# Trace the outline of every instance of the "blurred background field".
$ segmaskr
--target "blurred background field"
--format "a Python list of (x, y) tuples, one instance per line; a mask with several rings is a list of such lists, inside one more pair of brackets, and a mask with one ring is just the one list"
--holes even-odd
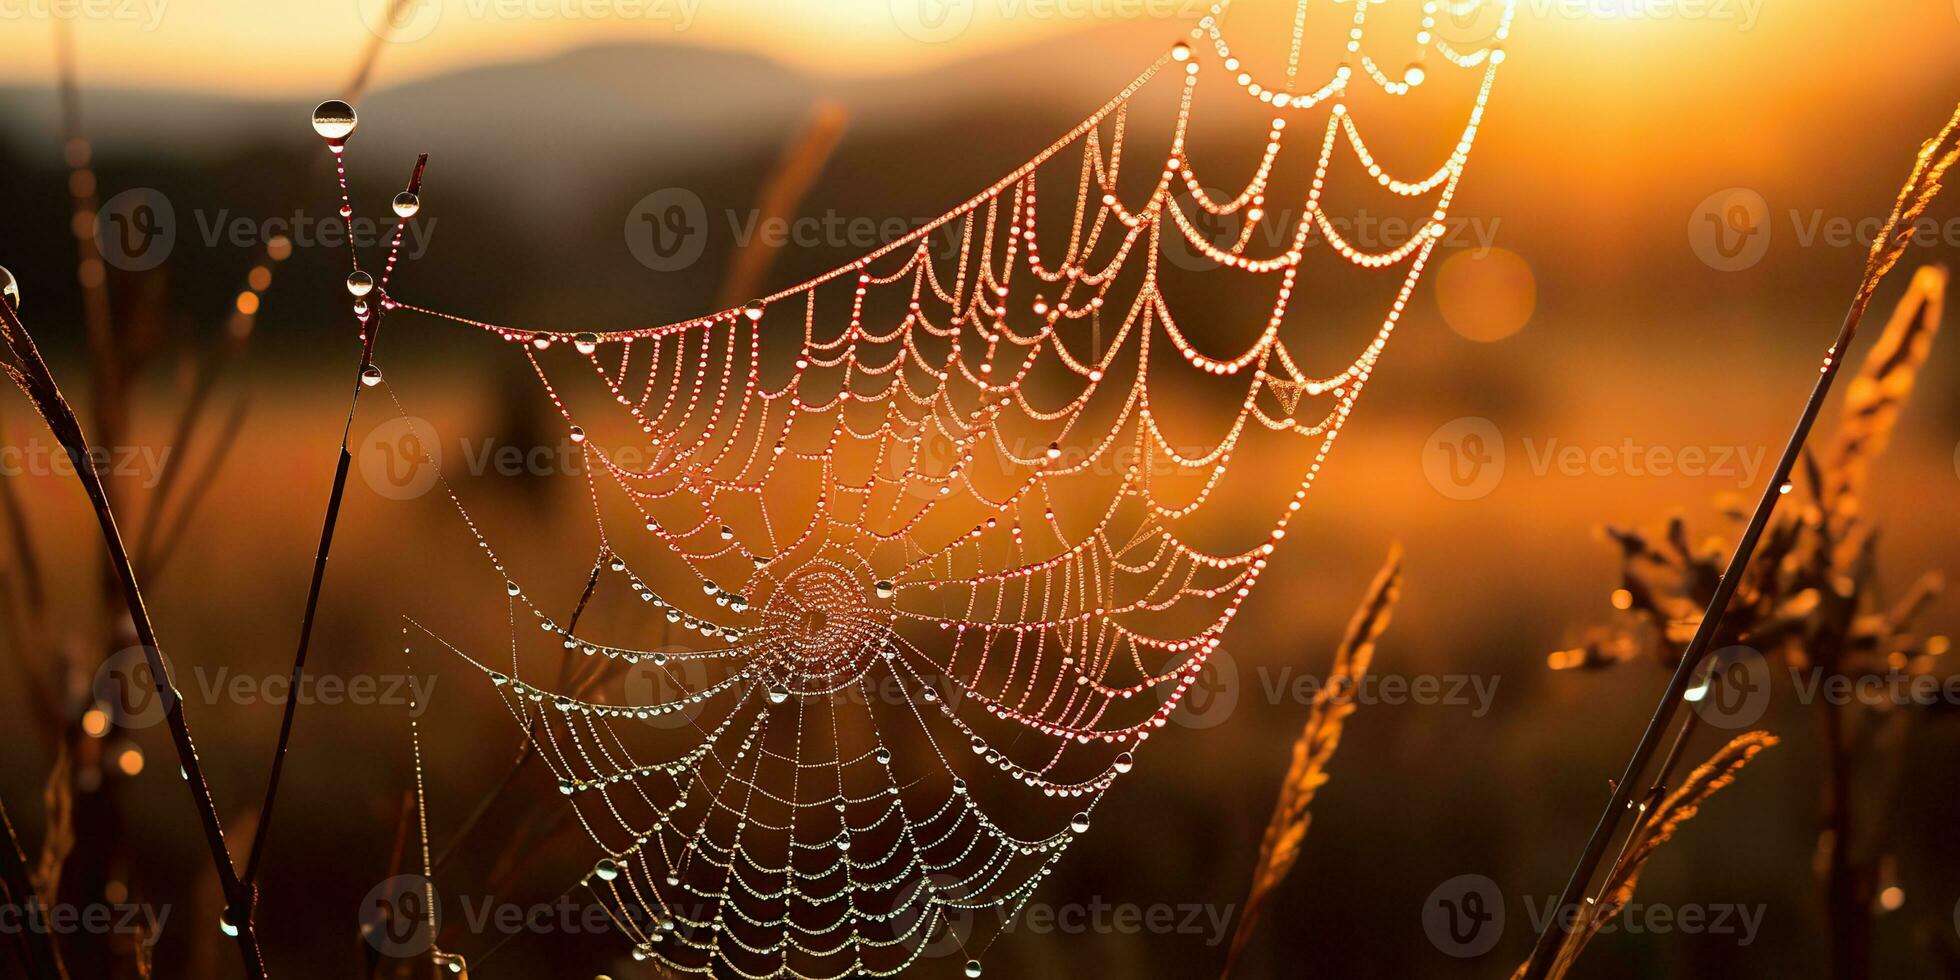
[[(1855, 283), (1864, 247), (1833, 230), (1875, 229), (1916, 145), (1945, 118), (1960, 87), (1960, 10), (1947, 0), (1867, 4), (1766, 0), (1704, 17), (1584, 13), (1545, 3), (1523, 13), (1456, 211), (1468, 230), (1433, 268), (1314, 500), (1230, 635), (1215, 707), (1166, 733), (1099, 823), (1044, 889), (1049, 902), (1235, 905), (1306, 704), (1266, 693), (1292, 676), (1323, 672), (1346, 619), (1393, 539), (1407, 548), (1405, 596), (1374, 663), (1378, 675), (1474, 677), (1489, 704), (1363, 705), (1320, 797), (1301, 865), (1267, 911), (1243, 976), (1507, 976), (1533, 938), (1523, 900), (1550, 901), (1665, 679), (1646, 664), (1602, 674), (1550, 673), (1544, 659), (1607, 614), (1618, 566), (1600, 524), (1653, 525), (1678, 512), (1711, 529), (1719, 495), (1755, 493), (1746, 459), (1774, 456)], [(362, 206), (375, 212), (420, 151), (431, 153), (423, 252), (404, 268), (401, 294), (502, 322), (639, 326), (713, 308), (743, 221), (783, 148), (824, 99), (845, 112), (837, 150), (800, 208), (805, 215), (920, 223), (1012, 168), (1124, 84), (1195, 19), (1181, 5), (1062, 18), (984, 3), (968, 31), (926, 43), (884, 2), (832, 6), (704, 0), (688, 21), (479, 16), (452, 2), (422, 37), (384, 46), (350, 157)], [(116, 303), (152, 312), (126, 445), (164, 449), (202, 351), (219, 342), (256, 249), (201, 230), (236, 217), (327, 216), (336, 203), (306, 111), (341, 87), (370, 36), (352, 0), (300, 10), (227, 2), (75, 24), (76, 65), (101, 198), (146, 187), (175, 211), (175, 247), (156, 270), (108, 272)], [(226, 372), (218, 403), (250, 398), (238, 443), (171, 565), (149, 584), (149, 605), (174, 663), (262, 676), (286, 671), (357, 348), (341, 306), (342, 251), (298, 243), (266, 296), (248, 353)], [(1818, 779), (1806, 710), (1781, 698), (1764, 723), (1786, 738), (1655, 862), (1641, 893), (1647, 901), (1758, 904), (1766, 910), (1757, 936), (1617, 933), (1597, 944), (1581, 976), (1823, 976), (1821, 913), (1810, 869)], [(355, 908), (387, 870), (409, 753), (402, 707), (325, 705), (303, 708), (266, 882), (261, 937), (284, 976), (346, 976), (363, 961)], [(88, 401), (50, 20), (0, 20), (0, 261), (22, 281), (25, 313), (79, 403)], [(364, 476), (352, 482), (312, 662), (329, 674), (400, 673), (399, 614), (502, 617), (456, 569), (472, 545), (439, 499), (393, 500)], [(126, 734), (148, 763), (99, 782), (129, 843), (107, 870), (136, 899), (172, 909), (155, 951), (159, 976), (231, 976), (238, 966), (219, 936), (209, 869), (161, 727)], [(1879, 922), (1877, 975), (1932, 975), (1960, 946), (1960, 805), (1947, 786), (1960, 737), (1931, 726), (1911, 745), (1891, 836), (1902, 903)], [(1951, 571), (1960, 528), (1960, 351), (1940, 340), (1866, 502), (1890, 567)], [(528, 449), (548, 432), (530, 384), (488, 339), (422, 318), (390, 319), (378, 361), (451, 447), (478, 438)], [(9, 475), (49, 565), (51, 614), (77, 697), (86, 699), (104, 622), (91, 515), (71, 478), (31, 467)], [(424, 723), (432, 829), (438, 842), (505, 767), (515, 735), (491, 691), (451, 665), (425, 659), (407, 669), (438, 678)], [(1215, 975), (1225, 952), (1211, 934), (1034, 934), (1022, 928), (988, 954), (993, 976)], [(560, 603), (575, 601), (592, 543), (579, 480), (492, 476), (475, 482), (484, 523), (520, 531), (539, 561), (563, 560)], [(221, 699), (189, 705), (207, 773), (229, 821), (257, 806), (278, 708)], [(0, 684), (0, 791), (29, 841), (52, 756), (19, 677), (48, 664), (10, 648)], [(1512, 900), (1502, 941), (1486, 956), (1457, 960), (1426, 941), (1419, 908), (1434, 887), (1466, 872), (1490, 876)], [(632, 974), (616, 937), (528, 934), (463, 942), (478, 976)], [(637, 201), (670, 187), (697, 195), (708, 219), (699, 260), (678, 272), (649, 271), (624, 241)], [(1471, 419), (1487, 419), (1503, 444), (1503, 471), (1475, 496), (1437, 480), (1437, 453)], [(559, 799), (536, 771), (440, 884), (449, 894), (481, 894), (502, 825)], [(1748, 267), (1723, 272), (1695, 237), (1742, 189), (1764, 202), (1741, 239), (1768, 245)], [(851, 258), (867, 245), (822, 233), (783, 254), (769, 281), (784, 284)], [(502, 900), (553, 902), (578, 858), (540, 860)], [(1645, 461), (1702, 450), (1737, 462), (1704, 474), (1627, 473), (1625, 446)], [(1907, 265), (1960, 256), (1960, 206), (1936, 204), (1937, 234)], [(53, 443), (11, 395), (0, 406), (8, 446)], [(1403, 159), (1429, 160), (1442, 139), (1435, 126), (1384, 138)], [(137, 534), (149, 485), (140, 467), (121, 484)], [(1943, 598), (1921, 620), (1948, 633), (1959, 609)], [(364, 404), (357, 435), (393, 417), (377, 399)], [(1545, 454), (1582, 447), (1590, 461), (1568, 472)], [(1220, 104), (1214, 127), (1261, 121)]]

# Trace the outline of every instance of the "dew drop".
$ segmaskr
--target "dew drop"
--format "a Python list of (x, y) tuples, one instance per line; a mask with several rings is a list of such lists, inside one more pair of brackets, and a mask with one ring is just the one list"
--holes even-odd
[(586, 438), (586, 434), (582, 427), (577, 425), (572, 425), (568, 431), (568, 436), (571, 442), (575, 444), (581, 444), (585, 442)]
[(413, 216), (419, 211), (420, 203), (419, 195), (406, 190), (397, 194), (390, 205), (397, 216), (405, 219)]
[(356, 297), (362, 297), (371, 292), (374, 286), (374, 281), (371, 275), (365, 271), (357, 270), (350, 273), (345, 281), (348, 292)]
[(507, 581), (506, 590), (508, 595), (515, 597), (521, 594), (521, 589), (519, 585), (513, 581)]
[(1134, 759), (1130, 752), (1122, 752), (1115, 759), (1113, 765), (1114, 770), (1119, 773), (1127, 773), (1131, 771), (1134, 765)]
[(982, 974), (982, 969), (978, 960), (970, 960), (965, 964), (964, 971), (964, 975), (969, 978), (979, 978)]
[(560, 793), (567, 796), (573, 795), (576, 788), (574, 783), (568, 779), (560, 779), (558, 785)]
[(574, 346), (579, 353), (588, 355), (594, 353), (597, 349), (599, 342), (597, 334), (589, 332), (584, 332), (576, 335), (574, 339)]
[(892, 755), (889, 749), (883, 746), (879, 746), (874, 752), (874, 757), (875, 761), (882, 765), (889, 765), (892, 759)]
[(618, 878), (620, 871), (619, 865), (608, 857), (599, 861), (594, 869), (594, 874), (603, 881), (612, 881)]
[(1073, 832), (1078, 834), (1087, 832), (1090, 823), (1088, 814), (1085, 812), (1079, 812), (1071, 819), (1070, 828)]
[(763, 303), (758, 300), (746, 304), (743, 309), (743, 315), (752, 322), (758, 321), (763, 317), (765, 308)]
[[(1190, 59), (1193, 50), (1187, 42), (1180, 40), (1173, 45), (1171, 51), (1172, 58), (1179, 62), (1184, 62)], [(977, 972), (970, 975), (977, 976)]]
[(383, 378), (381, 370), (376, 365), (369, 365), (362, 370), (360, 379), (363, 386), (372, 387), (379, 385)]
[(328, 100), (317, 105), (312, 114), (312, 125), (318, 135), (335, 142), (343, 140), (354, 130), (357, 124), (357, 114), (352, 106), (341, 100)]
[(1404, 83), (1410, 86), (1421, 85), (1426, 78), (1426, 70), (1420, 62), (1410, 64), (1405, 70), (1403, 79)]
[(879, 599), (891, 599), (895, 593), (895, 584), (890, 580), (880, 580), (875, 583), (875, 592)]
[(17, 280), (11, 272), (3, 267), (0, 267), (0, 294), (10, 306), (18, 309), (20, 305), (20, 290)]
[(789, 691), (785, 685), (780, 682), (771, 685), (768, 693), (768, 697), (771, 703), (779, 704), (785, 702), (789, 696)]
[(731, 540), (735, 537), (735, 533), (733, 529), (726, 525), (721, 525), (719, 529), (719, 535), (722, 540), (726, 541)]
[(221, 912), (219, 919), (219, 927), (225, 936), (235, 938), (241, 933), (230, 908)]
[(370, 308), (368, 303), (365, 298), (359, 298), (354, 301), (352, 309), (356, 316), (365, 317)]

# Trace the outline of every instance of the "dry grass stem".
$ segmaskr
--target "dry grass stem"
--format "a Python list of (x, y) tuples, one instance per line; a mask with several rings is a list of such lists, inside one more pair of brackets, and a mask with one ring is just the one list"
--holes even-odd
[(1258, 922), (1265, 903), (1286, 878), (1298, 859), (1311, 816), (1310, 808), (1319, 788), (1329, 780), (1327, 767), (1340, 743), (1346, 719), (1357, 709), (1352, 696), (1367, 676), (1377, 641), (1387, 627), (1400, 593), (1402, 552), (1399, 546), (1394, 546), (1355, 613), (1336, 652), (1328, 682), (1316, 692), (1306, 724), (1294, 746), (1290, 765), (1280, 787), (1279, 797), (1262, 841), (1251, 885), (1229, 947), (1223, 975), (1229, 976)]
[[(1698, 814), (1701, 806), (1713, 795), (1733, 782), (1740, 771), (1764, 749), (1777, 744), (1780, 740), (1764, 731), (1751, 731), (1733, 739), (1687, 776), (1682, 785), (1645, 816), (1619, 862), (1608, 876), (1601, 901), (1588, 907), (1582, 920), (1573, 925), (1549, 976), (1555, 980), (1566, 976), (1590, 941), (1630, 903), (1649, 858), (1664, 844), (1672, 839), (1681, 826)], [(1521, 965), (1514, 976), (1523, 974), (1525, 966)]]

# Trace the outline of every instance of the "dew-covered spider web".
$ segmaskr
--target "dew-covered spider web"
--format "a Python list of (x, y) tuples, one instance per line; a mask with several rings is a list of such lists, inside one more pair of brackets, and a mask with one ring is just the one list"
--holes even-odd
[[(547, 616), (523, 565), (505, 560), (451, 483), (441, 483), (505, 588), (513, 632), (508, 650), (464, 650), (423, 629), (418, 636), (483, 671), (537, 747), (597, 848), (577, 877), (608, 907), (640, 956), (682, 971), (754, 977), (889, 974), (949, 952), (975, 977), (990, 939), (965, 929), (983, 913), (1011, 922), (1176, 709), (1263, 573), (1320, 473), (1439, 242), (1503, 54), (1511, 0), (1356, 0), (1327, 4), (1346, 50), (1325, 80), (1305, 76), (1303, 3), (1283, 78), (1259, 78), (1225, 41), (1222, 3), (1181, 43), (1027, 164), (935, 220), (845, 266), (739, 308), (661, 326), (601, 332), (497, 324), (420, 306), (387, 288), (394, 262), (349, 284), (395, 317), (414, 313), (479, 329), (523, 359), (577, 449), (597, 540), (599, 590), (632, 595), (667, 631), (608, 635)], [(1440, 164), (1400, 176), (1378, 162), (1353, 104), (1364, 88), (1384, 105), (1434, 89), (1454, 69), (1464, 78)], [(1252, 174), (1235, 194), (1211, 191), (1189, 160), (1194, 101), (1206, 86), (1271, 109)], [(1402, 241), (1360, 242), (1327, 204), (1340, 183), (1413, 203), (1419, 216)], [(1498, 24), (1486, 45), (1465, 50), (1441, 38), (1436, 22), (1487, 8)], [(1352, 279), (1375, 285), (1383, 299), (1348, 338), (1335, 322)], [(1410, 31), (1377, 48), (1365, 28), (1400, 6)], [(1219, 289), (1266, 311), (1252, 324), (1226, 322)], [(1178, 282), (1202, 276), (1212, 290), (1183, 301)], [(1145, 92), (1162, 92), (1164, 111), (1142, 119)], [(1136, 150), (1147, 130), (1169, 149)], [(1267, 199), (1290, 176), (1298, 196)]]

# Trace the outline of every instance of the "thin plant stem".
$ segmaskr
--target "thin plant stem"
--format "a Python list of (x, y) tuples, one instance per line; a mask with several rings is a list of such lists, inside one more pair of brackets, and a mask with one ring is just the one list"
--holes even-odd
[[(1666, 736), (1676, 713), (1716, 635), (1743, 574), (1802, 453), (1806, 441), (1855, 338), (1857, 329), (1877, 288), (1913, 241), (1912, 229), (1942, 188), (1942, 179), (1960, 159), (1960, 107), (1956, 110), (1938, 134), (1923, 144), (1881, 234), (1874, 241), (1857, 288), (1833, 344), (1824, 355), (1818, 375), (1791, 434), (1660, 701), (1592, 833), (1522, 973), (1523, 980), (1545, 980), (1555, 968), (1569, 933), (1558, 925), (1561, 917), (1584, 897), (1647, 768)], [(1688, 738), (1686, 729), (1676, 735), (1669, 768)]]
[(15, 361), (7, 367), (14, 380), (33, 401), (50, 430), (74, 462), (76, 474), (93, 506), (111, 566), (158, 695), (165, 707), (165, 718), (185, 780), (189, 786), (228, 907), (227, 911), (248, 977), (263, 980), (267, 975), (249, 915), (250, 896), (233, 867), (217, 811), (201, 767), (185, 714), (182, 698), (171, 679), (105, 487), (95, 462), (100, 458), (89, 443), (80, 422), (61, 392), (31, 336), (11, 305), (0, 300), (0, 323), (6, 328), (6, 344)]
[[(527, 728), (512, 762), (494, 788), (482, 798), (453, 835), (450, 841), (433, 861), (432, 870), (439, 870), (467, 839), (481, 821), (510, 788), (535, 754), (538, 721), (534, 719)], [(602, 548), (568, 624), (567, 635), (575, 633), (580, 619), (596, 590), (602, 568), (611, 553)], [(568, 683), (566, 672), (561, 669), (561, 686)]]
[[(13, 905), (23, 911), (40, 900), (3, 800), (0, 801), (0, 831), (4, 831), (4, 839), (0, 841), (0, 881)], [(20, 942), (27, 967), (35, 980), (67, 980), (68, 973), (48, 929), (21, 928), (14, 930)]]
[[(289, 690), (300, 690), (330, 553), (352, 461), (350, 445), (361, 392), (366, 386), (364, 375), (373, 364), (373, 356), (383, 317), (388, 307), (385, 301), (386, 278), (376, 285), (377, 296), (368, 313), (363, 344), (338, 453), (337, 462), (310, 581), (295, 656), (289, 679)], [(299, 698), (288, 698), (283, 708), (281, 723), (264, 799), (243, 874), (243, 881), (255, 883), (268, 838), (285, 760), (291, 739)], [(420, 155), (406, 190), (419, 193), (428, 156)]]
[(1866, 306), (1855, 301), (1844, 321), (1793, 430), (1708, 605), (1612, 795), (1554, 909), (1554, 917), (1540, 935), (1524, 974), (1524, 980), (1545, 980), (1567, 935), (1557, 922), (1559, 913), (1580, 903), (1635, 794), (1647, 768), (1669, 732), (1670, 725), (1713, 640), (1746, 567), (1768, 523), (1853, 339)]

